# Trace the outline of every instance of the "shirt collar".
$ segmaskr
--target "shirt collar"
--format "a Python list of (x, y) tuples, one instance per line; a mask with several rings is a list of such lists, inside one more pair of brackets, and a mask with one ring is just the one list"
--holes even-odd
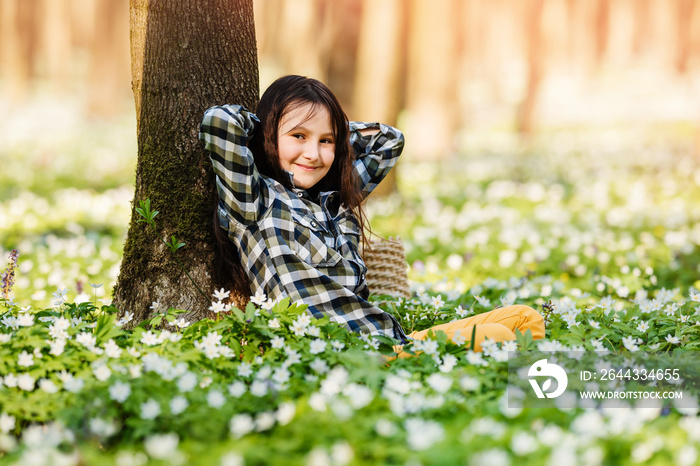
[[(288, 178), (292, 187), (292, 191), (300, 198), (307, 197), (305, 198), (310, 198), (310, 197), (306, 189), (298, 188), (296, 187), (294, 181), (294, 176), (293, 172), (283, 169), (282, 170)], [(320, 192), (318, 196), (319, 200), (323, 200), (326, 201), (330, 198), (334, 197), (337, 191), (323, 191), (325, 192)]]

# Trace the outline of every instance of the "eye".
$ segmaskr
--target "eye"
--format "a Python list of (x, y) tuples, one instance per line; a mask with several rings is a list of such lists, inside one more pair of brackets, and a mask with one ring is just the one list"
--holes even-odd
[(322, 138), (320, 142), (324, 144), (334, 144), (333, 140), (329, 138)]
[(300, 133), (295, 133), (291, 135), (294, 138), (302, 140), (304, 139), (304, 135)]

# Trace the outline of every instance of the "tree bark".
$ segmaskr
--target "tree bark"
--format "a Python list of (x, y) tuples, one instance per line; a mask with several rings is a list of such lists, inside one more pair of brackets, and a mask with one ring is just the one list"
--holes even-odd
[[(122, 312), (133, 312), (136, 323), (151, 316), (151, 302), (158, 302), (160, 311), (171, 307), (188, 311), (187, 318), (194, 320), (206, 317), (212, 290), (221, 285), (214, 280), (215, 241), (212, 224), (216, 198), (214, 178), (208, 156), (198, 141), (199, 124), (205, 110), (214, 104), (239, 103), (253, 109), (257, 104), (259, 83), (252, 0), (200, 0), (196, 2), (177, 0), (130, 0), (132, 83), (136, 106), (138, 153), (134, 209), (141, 200), (150, 199), (152, 210), (160, 211), (155, 220), (159, 231), (158, 235), (146, 223), (139, 223), (140, 216), (133, 210), (113, 303)], [(186, 270), (206, 296), (202, 296), (158, 237), (170, 239), (172, 234), (187, 244), (176, 253)]]

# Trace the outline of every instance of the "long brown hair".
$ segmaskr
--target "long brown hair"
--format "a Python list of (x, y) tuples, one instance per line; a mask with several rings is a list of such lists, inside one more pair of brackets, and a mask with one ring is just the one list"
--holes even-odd
[[(278, 131), (281, 120), (289, 111), (306, 104), (311, 104), (311, 114), (321, 107), (325, 108), (330, 115), (335, 145), (335, 158), (327, 175), (308, 191), (313, 194), (324, 191), (338, 191), (340, 203), (352, 211), (360, 225), (361, 243), (366, 245), (366, 237), (365, 233), (366, 219), (362, 204), (363, 198), (360, 184), (354, 170), (354, 154), (349, 141), (348, 119), (337, 98), (327, 86), (316, 79), (295, 75), (289, 75), (276, 79), (264, 92), (255, 112), (260, 121), (260, 125), (251, 138), (248, 145), (253, 154), (256, 167), (258, 172), (275, 180), (290, 189), (293, 187), (289, 178), (281, 167), (278, 148)], [(219, 266), (223, 269), (232, 271), (235, 282), (239, 283), (244, 279), (247, 284), (247, 277), (237, 252), (226, 235), (219, 226), (218, 217), (215, 213), (216, 235), (220, 251)]]

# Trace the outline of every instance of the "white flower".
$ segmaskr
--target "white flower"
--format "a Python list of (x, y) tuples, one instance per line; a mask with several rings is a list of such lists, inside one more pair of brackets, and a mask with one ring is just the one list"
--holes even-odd
[(469, 364), (487, 366), (488, 364), (483, 358), (483, 354), (479, 352), (474, 352), (470, 350), (466, 353), (466, 358), (469, 363)]
[(209, 332), (206, 336), (201, 339), (201, 342), (203, 346), (216, 346), (220, 344), (223, 335), (219, 335), (218, 332)]
[(118, 431), (117, 427), (114, 422), (112, 422), (99, 418), (94, 418), (89, 420), (90, 431), (96, 435), (104, 438), (109, 437), (113, 435)]
[(264, 304), (266, 300), (266, 296), (262, 289), (258, 289), (255, 294), (255, 295), (250, 297), (250, 301), (254, 303), (256, 305), (260, 307)]
[(65, 302), (65, 298), (67, 294), (68, 290), (67, 288), (57, 288), (55, 292), (51, 293), (55, 300), (52, 301), (52, 305), (57, 306), (59, 306)]
[(159, 342), (158, 336), (150, 330), (142, 334), (140, 341), (142, 344), (152, 346), (157, 345)]
[(328, 365), (326, 361), (320, 358), (317, 358), (313, 360), (309, 366), (313, 371), (322, 374), (326, 373), (329, 369)]
[(229, 385), (228, 390), (228, 391), (230, 395), (236, 398), (240, 398), (247, 390), (247, 388), (246, 384), (240, 381), (236, 381)]
[(33, 365), (34, 363), (34, 357), (33, 355), (26, 352), (27, 351), (21, 351), (23, 352), (18, 355), (17, 361), (18, 360), (17, 364), (20, 366), (25, 367), (29, 367)]
[(43, 378), (39, 380), (39, 388), (45, 392), (49, 394), (53, 394), (58, 392), (58, 388), (54, 383), (54, 382), (49, 379), (45, 378)]
[(275, 301), (271, 299), (267, 299), (261, 306), (261, 308), (268, 311), (274, 307), (275, 303)]
[(455, 310), (456, 314), (461, 318), (465, 318), (470, 312), (469, 310), (465, 310), (460, 304)]
[(32, 314), (26, 313), (21, 313), (16, 319), (16, 325), (21, 326), (28, 327), (33, 325), (34, 323), (34, 317)]
[(147, 437), (144, 441), (144, 448), (151, 458), (163, 460), (173, 457), (177, 450), (179, 442), (179, 438), (177, 434), (173, 433), (166, 434), (159, 434)]
[(537, 439), (528, 433), (524, 432), (516, 432), (512, 437), (510, 446), (513, 451), (516, 455), (523, 456), (533, 452), (538, 449), (538, 444)]
[(117, 326), (122, 326), (132, 321), (134, 316), (135, 315), (131, 312), (126, 311), (121, 319), (117, 322), (116, 323)]
[(257, 415), (255, 419), (255, 431), (260, 432), (265, 431), (270, 429), (274, 426), (275, 422), (275, 415), (271, 412), (262, 412)]
[(143, 365), (141, 364), (133, 364), (129, 366), (129, 373), (132, 378), (137, 378), (141, 377)]
[(316, 339), (311, 342), (309, 346), (310, 346), (310, 353), (313, 354), (318, 354), (324, 352), (327, 346), (327, 342), (324, 341), (319, 339)]
[(592, 320), (589, 320), (589, 324), (591, 328), (598, 329), (600, 329), (600, 323), (596, 321)]
[(321, 412), (325, 412), (327, 409), (326, 398), (320, 392), (315, 392), (309, 397), (308, 402), (309, 406), (316, 411)]
[(438, 310), (443, 307), (444, 307), (445, 303), (443, 300), (441, 295), (436, 295), (438, 296), (433, 296), (431, 299), (431, 303), (433, 307), (437, 310)]
[(268, 388), (266, 383), (262, 381), (258, 380), (257, 380), (252, 383), (250, 387), (250, 391), (254, 396), (261, 397), (267, 394)]
[(220, 457), (220, 466), (244, 466), (245, 459), (239, 454), (234, 452), (230, 452)]
[(207, 309), (215, 313), (224, 312), (225, 310), (225, 305), (222, 301), (219, 301), (212, 303), (212, 305)]
[(12, 388), (17, 387), (18, 382), (17, 378), (14, 374), (10, 373), (4, 377), (3, 382), (6, 386)]
[(345, 344), (342, 342), (337, 340), (333, 340), (332, 342), (331, 340), (331, 344), (334, 350), (334, 351), (338, 352), (343, 350), (345, 348)]
[(240, 438), (245, 435), (253, 431), (255, 425), (252, 417), (248, 414), (239, 414), (234, 416), (231, 420), (229, 425), (231, 434), (236, 438)]
[(680, 344), (680, 340), (677, 336), (673, 336), (670, 334), (665, 337), (665, 338), (668, 343), (675, 344)]
[(475, 391), (479, 389), (481, 385), (480, 379), (466, 375), (461, 377), (459, 382), (462, 389), (466, 391)]
[(160, 413), (161, 411), (159, 403), (155, 400), (151, 398), (146, 402), (140, 405), (141, 412), (140, 416), (142, 419), (149, 420), (155, 419)]
[(75, 336), (75, 341), (81, 344), (87, 348), (91, 348), (95, 346), (96, 342), (96, 337), (89, 333), (85, 332), (82, 332)]
[(56, 356), (60, 356), (64, 351), (66, 343), (66, 339), (59, 339), (55, 340), (49, 341), (50, 351), (49, 349), (49, 354)]
[(192, 324), (183, 318), (177, 318), (179, 319), (175, 319), (172, 323), (170, 323), (171, 326), (175, 326), (179, 328), (185, 328)]
[(452, 384), (452, 378), (443, 375), (439, 373), (433, 373), (428, 377), (426, 381), (430, 387), (434, 390), (439, 393), (445, 393), (451, 388)]
[(226, 291), (223, 287), (219, 290), (215, 291), (213, 297), (218, 300), (222, 301), (229, 297), (230, 293), (230, 291)]
[(281, 368), (276, 369), (272, 376), (271, 380), (277, 384), (281, 385), (289, 381), (291, 374), (289, 370), (284, 367), (279, 367)]
[(642, 332), (646, 332), (650, 327), (647, 321), (642, 321), (638, 324), (637, 329), (638, 331)]
[(516, 340), (510, 340), (502, 343), (502, 350), (507, 351), (505, 352), (512, 351), (517, 351), (518, 347), (518, 344)]
[(304, 336), (306, 333), (306, 325), (301, 324), (299, 321), (294, 321), (290, 327), (290, 329), (295, 335), (300, 336)]
[(176, 396), (171, 400), (170, 405), (170, 410), (173, 415), (178, 415), (184, 411), (188, 406), (189, 404), (186, 398), (182, 396)]
[(63, 388), (68, 391), (72, 393), (77, 393), (81, 391), (84, 386), (84, 380), (81, 378), (73, 377), (72, 374), (67, 374), (70, 376), (63, 380)]
[(61, 317), (55, 319), (53, 323), (50, 327), (54, 328), (57, 330), (67, 330), (71, 325), (71, 321), (66, 318), (61, 316)]
[(474, 297), (479, 304), (484, 307), (486, 307), (488, 308), (492, 306), (492, 304), (490, 300), (477, 295), (474, 295)]
[[(17, 387), (23, 390), (28, 391), (33, 391), (35, 384), (35, 379), (28, 374), (25, 373), (18, 376), (16, 380), (17, 380)], [(7, 383), (7, 376), (4, 383), (9, 386)]]
[(374, 428), (377, 433), (383, 437), (393, 437), (396, 433), (398, 429), (395, 424), (388, 420), (384, 419), (379, 419), (375, 424)]
[(469, 464), (478, 465), (501, 466), (510, 466), (510, 459), (506, 451), (496, 448), (492, 448), (492, 449), (481, 451), (475, 454)]
[(465, 338), (462, 334), (461, 336), (461, 330), (456, 330), (452, 338), (451, 339), (453, 343), (459, 346), (463, 346), (466, 341), (466, 336)]
[(188, 371), (181, 376), (180, 377), (177, 382), (177, 386), (180, 392), (186, 393), (190, 391), (196, 387), (197, 383), (197, 376), (193, 373)]
[(131, 392), (131, 386), (127, 383), (119, 381), (116, 381), (113, 385), (109, 387), (110, 398), (122, 404), (129, 396)]
[(15, 428), (16, 420), (14, 416), (4, 413), (0, 414), (0, 432), (7, 434), (8, 433)]
[(106, 366), (108, 365), (101, 363), (103, 364), (98, 364), (93, 367), (93, 375), (100, 381), (106, 381), (111, 375), (111, 370)]
[(275, 317), (268, 322), (268, 325), (270, 328), (277, 329), (281, 328), (281, 325), (278, 319)]
[(219, 408), (225, 404), (226, 400), (224, 396), (220, 391), (216, 390), (210, 390), (207, 395), (207, 404), (213, 408)]
[(299, 352), (295, 350), (293, 350), (289, 348), (285, 348), (285, 351), (287, 355), (287, 359), (285, 363), (289, 365), (292, 365), (300, 362), (301, 360), (301, 356)]
[(296, 406), (294, 402), (288, 401), (290, 402), (284, 402), (280, 404), (277, 411), (275, 415), (277, 421), (280, 425), (284, 425), (288, 424), (292, 420), (296, 413)]
[(239, 377), (249, 377), (252, 375), (253, 371), (252, 366), (248, 363), (241, 363), (238, 367), (237, 369), (237, 373)]
[(441, 424), (434, 421), (428, 421), (417, 418), (406, 419), (404, 424), (407, 434), (407, 441), (411, 449), (418, 451), (427, 449), (444, 438), (444, 429)]
[(111, 358), (117, 358), (121, 356), (122, 350), (116, 343), (112, 338), (104, 345), (105, 355)]
[(279, 336), (275, 337), (271, 340), (271, 347), (275, 349), (279, 349), (284, 347), (285, 341), (284, 337)]
[(696, 302), (700, 302), (700, 293), (693, 293), (691, 290), (690, 295), (690, 297), (692, 301)]
[(370, 404), (374, 397), (373, 391), (364, 385), (353, 383), (347, 385), (342, 392), (348, 399), (354, 409), (361, 409)]
[(629, 337), (623, 337), (622, 342), (623, 340), (623, 344), (628, 351), (635, 352), (639, 350), (639, 347), (637, 343), (641, 341), (636, 338), (632, 336), (627, 336)]
[(314, 325), (309, 325), (306, 331), (307, 335), (315, 337), (319, 337), (320, 335), (320, 328)]

